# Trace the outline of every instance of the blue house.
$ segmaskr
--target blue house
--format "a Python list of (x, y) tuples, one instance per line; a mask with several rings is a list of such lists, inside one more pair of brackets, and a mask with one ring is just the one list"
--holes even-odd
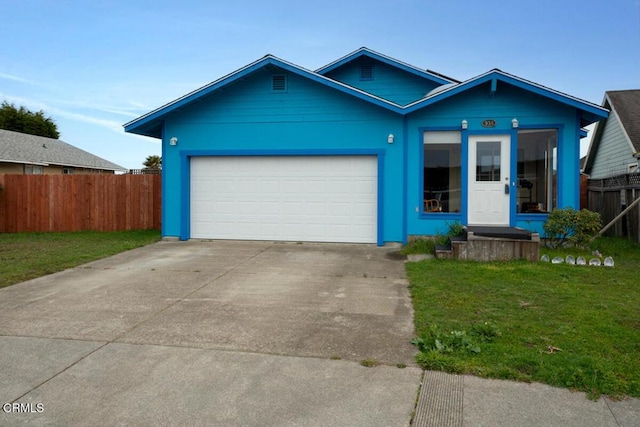
[(557, 207), (579, 207), (579, 145), (583, 127), (607, 117), (607, 109), (496, 69), (463, 82), (398, 61), (364, 47), (313, 72), (269, 55), (124, 125), (125, 131), (161, 139), (163, 163), (162, 233), (164, 237), (369, 243), (406, 242), (411, 235), (433, 235), (447, 231), (447, 224), (457, 221), (466, 225), (512, 226), (540, 232), (548, 212)]

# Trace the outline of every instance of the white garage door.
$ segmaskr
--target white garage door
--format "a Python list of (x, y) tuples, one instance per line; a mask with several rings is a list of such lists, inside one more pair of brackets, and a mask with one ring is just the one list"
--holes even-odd
[(373, 156), (317, 156), (243, 157), (195, 157), (191, 159), (191, 238), (256, 240), (377, 243), (377, 158)]

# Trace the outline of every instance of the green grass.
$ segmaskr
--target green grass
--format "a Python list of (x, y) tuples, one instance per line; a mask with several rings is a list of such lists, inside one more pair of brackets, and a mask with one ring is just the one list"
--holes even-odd
[[(424, 368), (486, 377), (538, 382), (584, 391), (593, 399), (600, 395), (640, 397), (640, 282), (637, 275), (640, 262), (640, 247), (625, 240), (602, 238), (591, 245), (605, 256), (614, 256), (615, 268), (530, 263), (523, 261), (503, 263), (483, 263), (443, 260), (433, 260), (406, 264), (414, 306), (416, 329), (419, 339), (414, 341), (422, 350), (416, 359)], [(560, 251), (542, 250), (550, 256), (583, 255), (589, 260), (592, 253), (565, 249)]]
[(431, 254), (435, 253), (436, 238), (418, 238), (410, 241), (399, 252), (404, 255), (417, 254)]
[(149, 244), (158, 241), (161, 233), (155, 230), (143, 230), (141, 231), (113, 232), (85, 232), (53, 233), (0, 233), (0, 288), (62, 270), (124, 251)]
[(368, 359), (364, 359), (360, 361), (360, 365), (366, 367), (374, 367), (379, 365), (379, 363), (376, 359), (370, 358)]

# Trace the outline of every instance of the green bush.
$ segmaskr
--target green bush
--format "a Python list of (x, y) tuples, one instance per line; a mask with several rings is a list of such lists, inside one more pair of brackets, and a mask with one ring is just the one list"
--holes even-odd
[(584, 209), (578, 211), (572, 208), (565, 208), (563, 209), (554, 209), (549, 215), (547, 220), (543, 226), (543, 228), (549, 241), (549, 246), (553, 248), (558, 248), (568, 243), (572, 244), (577, 247), (586, 247), (593, 236), (601, 229), (601, 223), (600, 214)]
[(464, 227), (460, 222), (456, 221), (452, 222), (447, 222), (448, 230), (447, 236), (451, 237), (455, 237), (460, 236), (462, 235), (464, 231)]

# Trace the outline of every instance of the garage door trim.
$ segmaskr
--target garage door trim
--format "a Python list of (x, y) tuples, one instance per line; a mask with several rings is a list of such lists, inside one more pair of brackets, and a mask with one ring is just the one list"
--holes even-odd
[(384, 219), (384, 193), (383, 189), (384, 177), (384, 150), (373, 150), (362, 149), (358, 150), (229, 150), (185, 150), (180, 152), (181, 172), (181, 199), (180, 240), (189, 240), (191, 233), (190, 225), (191, 211), (191, 190), (190, 186), (191, 168), (191, 157), (232, 157), (250, 156), (254, 157), (265, 156), (361, 156), (377, 156), (377, 190), (378, 194), (377, 207), (377, 245), (381, 247), (384, 243), (383, 229)]

